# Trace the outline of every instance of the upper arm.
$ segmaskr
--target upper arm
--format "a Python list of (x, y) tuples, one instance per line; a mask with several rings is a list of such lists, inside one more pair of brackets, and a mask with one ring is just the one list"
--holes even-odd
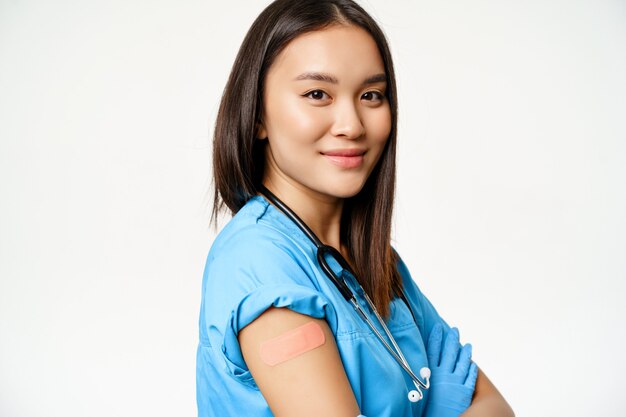
[[(272, 308), (267, 310), (239, 332), (238, 337), (244, 359), (256, 383), (275, 416), (310, 416), (331, 415), (339, 417), (356, 417), (359, 413), (359, 409), (353, 392), (346, 374), (332, 333), (326, 321), (295, 312), (286, 308)], [(276, 365), (270, 366), (261, 359), (260, 348), (262, 343), (312, 321), (320, 325), (326, 339), (322, 345)]]
[(480, 399), (481, 397), (496, 394), (501, 395), (495, 386), (492, 382), (491, 382), (480, 368), (478, 368), (478, 377), (477, 377), (473, 399)]
[(471, 405), (462, 415), (464, 417), (481, 416), (514, 417), (514, 413), (510, 406), (492, 382), (487, 377), (479, 367), (475, 389)]

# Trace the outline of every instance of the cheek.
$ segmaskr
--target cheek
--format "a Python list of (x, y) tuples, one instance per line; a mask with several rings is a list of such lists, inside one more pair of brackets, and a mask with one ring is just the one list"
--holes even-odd
[(390, 134), (391, 128), (391, 115), (389, 110), (385, 111), (381, 111), (376, 113), (368, 120), (368, 124), (367, 128), (370, 133), (370, 137), (377, 142), (385, 143)]
[(323, 110), (310, 105), (303, 101), (307, 100), (294, 93), (288, 93), (273, 97), (267, 104), (266, 108), (268, 135), (283, 138), (297, 142), (305, 142), (322, 137), (327, 127), (327, 117)]

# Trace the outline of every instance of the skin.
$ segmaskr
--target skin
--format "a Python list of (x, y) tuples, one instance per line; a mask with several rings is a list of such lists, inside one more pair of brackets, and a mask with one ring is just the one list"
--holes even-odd
[[(263, 102), (265, 112), (257, 130), (257, 138), (267, 141), (264, 185), (294, 210), (323, 242), (336, 248), (346, 255), (339, 236), (343, 199), (359, 192), (379, 159), (391, 129), (391, 118), (389, 104), (384, 96), (386, 85), (385, 79), (363, 86), (364, 81), (377, 74), (384, 74), (384, 65), (373, 38), (361, 28), (342, 25), (304, 34), (291, 41), (275, 60), (266, 75)], [(275, 416), (317, 416), (356, 417), (360, 411), (345, 371), (332, 333), (326, 321), (297, 313), (285, 308), (270, 308), (240, 332), (238, 337), (243, 355), (253, 377)], [(260, 356), (259, 349), (262, 343), (311, 321), (318, 322), (326, 337), (326, 344), (276, 366), (265, 365)], [(501, 417), (514, 415), (505, 401), (480, 369), (473, 404), (464, 415), (496, 416)], [(364, 149), (363, 161), (358, 167), (348, 168), (334, 164), (325, 154), (334, 149)], [(293, 80), (306, 72), (322, 72), (336, 77), (337, 83), (317, 80)]]
[(512, 409), (501, 394), (480, 368), (479, 369), (474, 394), (471, 405), (462, 415), (462, 417), (481, 417), (485, 416), (500, 417), (515, 417), (514, 413)]

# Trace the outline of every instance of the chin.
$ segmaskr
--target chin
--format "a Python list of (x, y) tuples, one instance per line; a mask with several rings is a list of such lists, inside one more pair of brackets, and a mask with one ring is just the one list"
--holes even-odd
[(358, 183), (360, 184), (344, 184), (340, 185), (338, 184), (330, 188), (327, 192), (327, 194), (334, 196), (338, 198), (349, 198), (353, 197), (359, 193), (363, 189), (364, 184)]

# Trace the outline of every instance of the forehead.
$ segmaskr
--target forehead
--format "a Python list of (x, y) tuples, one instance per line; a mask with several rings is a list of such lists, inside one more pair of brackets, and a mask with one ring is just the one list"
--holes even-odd
[(290, 81), (303, 72), (319, 71), (336, 75), (340, 82), (349, 81), (345, 78), (359, 78), (368, 76), (376, 72), (384, 72), (384, 64), (376, 43), (370, 34), (362, 28), (355, 26), (340, 26), (336, 25), (322, 30), (306, 33), (298, 36), (287, 45), (276, 58), (269, 70), (268, 76), (279, 74), (282, 81)]

